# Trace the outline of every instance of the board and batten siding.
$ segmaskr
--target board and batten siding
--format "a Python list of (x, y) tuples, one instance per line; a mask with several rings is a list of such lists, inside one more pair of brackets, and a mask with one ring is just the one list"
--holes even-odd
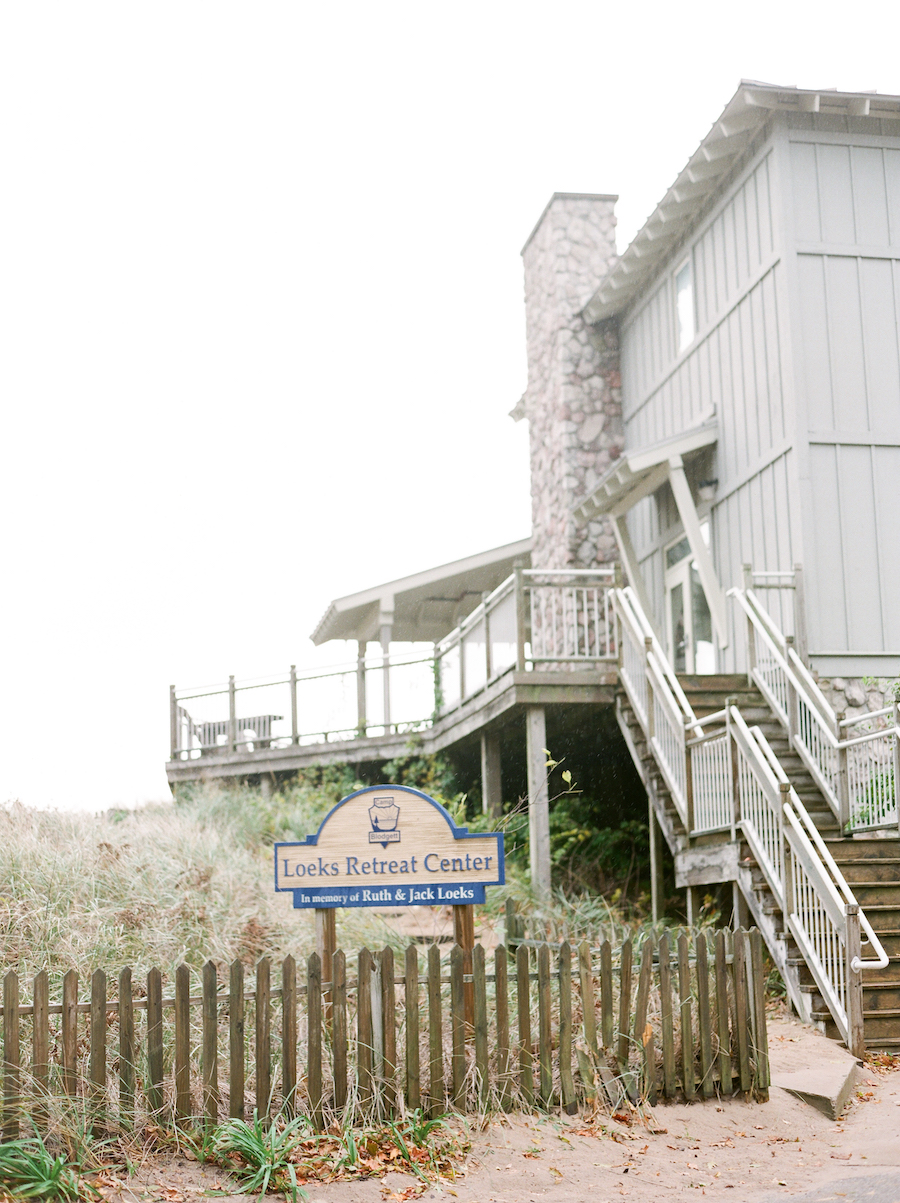
[(900, 138), (866, 135), (809, 121), (809, 130), (793, 128), (789, 136), (798, 308), (796, 324), (798, 401), (808, 433), (802, 489), (807, 573), (809, 636), (814, 666), (825, 675), (894, 674), (900, 671)]
[[(777, 569), (790, 566), (795, 556), (788, 501), (790, 423), (786, 414), (780, 312), (784, 292), (776, 226), (770, 148), (764, 148), (679, 256), (674, 256), (659, 279), (622, 325), (622, 382), (626, 448), (641, 449), (693, 428), (715, 407), (719, 431), (713, 471), (719, 482), (714, 507), (699, 506), (701, 515), (710, 518), (712, 552), (720, 580), (726, 588), (741, 581), (741, 564), (750, 558), (756, 566)], [(638, 504), (627, 519), (659, 628), (664, 629), (664, 546), (679, 535), (682, 527), (670, 491), (667, 487)], [(673, 273), (691, 257), (698, 336), (684, 352), (678, 356)], [(743, 668), (734, 658), (742, 653), (742, 640), (732, 640), (720, 668)]]

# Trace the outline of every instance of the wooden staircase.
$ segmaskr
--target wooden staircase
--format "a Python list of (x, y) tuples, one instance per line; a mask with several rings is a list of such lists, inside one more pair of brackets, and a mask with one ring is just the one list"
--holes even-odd
[[(791, 746), (787, 732), (758, 689), (744, 675), (678, 676), (678, 681), (698, 720), (720, 712), (730, 703), (737, 706), (748, 726), (759, 728), (846, 879), (891, 960), (887, 969), (863, 971), (864, 1036), (867, 1049), (900, 1051), (900, 840), (890, 835), (866, 838), (843, 836), (827, 800)], [(790, 932), (786, 932), (781, 907), (745, 839), (738, 846), (737, 882), (753, 918), (766, 940), (770, 954), (784, 977), (790, 999), (803, 1019), (818, 1023), (832, 1039), (842, 1037), (803, 957)], [(689, 838), (677, 808), (624, 689), (617, 692), (616, 712), (619, 723), (677, 866), (693, 855), (730, 843), (730, 832), (712, 832)], [(869, 945), (864, 943), (862, 953), (865, 959)]]

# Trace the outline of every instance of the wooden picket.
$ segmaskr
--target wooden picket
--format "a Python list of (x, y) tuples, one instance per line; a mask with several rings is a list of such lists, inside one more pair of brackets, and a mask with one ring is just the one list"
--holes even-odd
[(456, 945), (442, 962), (440, 947), (408, 947), (398, 973), (392, 949), (358, 952), (355, 979), (348, 979), (345, 952), (334, 952), (326, 980), (319, 955), (311, 954), (301, 972), (290, 955), (282, 962), (274, 989), (270, 960), (262, 959), (250, 984), (241, 965), (204, 964), (198, 981), (185, 964), (177, 968), (167, 995), (158, 969), (148, 972), (145, 990), (136, 988), (128, 967), (111, 979), (98, 970), (91, 975), (89, 999), (80, 1002), (78, 972), (66, 973), (58, 1000), (52, 1002), (46, 971), (35, 976), (28, 1002), (16, 968), (5, 973), (2, 994), (3, 1055), (0, 1129), (7, 1140), (32, 1124), (45, 1131), (60, 1105), (79, 1106), (95, 1132), (132, 1128), (146, 1117), (160, 1124), (214, 1125), (226, 1116), (304, 1114), (320, 1129), (351, 1107), (388, 1118), (404, 1106), (430, 1113), (540, 1106), (574, 1113), (585, 1098), (602, 1099), (612, 1108), (665, 1099), (721, 1096), (768, 1097), (768, 1067), (762, 942), (755, 932), (717, 932), (710, 949), (706, 935), (626, 942), (615, 957), (608, 941), (600, 947), (520, 943), (514, 954), (500, 945), (489, 962), (481, 945), (468, 956)]

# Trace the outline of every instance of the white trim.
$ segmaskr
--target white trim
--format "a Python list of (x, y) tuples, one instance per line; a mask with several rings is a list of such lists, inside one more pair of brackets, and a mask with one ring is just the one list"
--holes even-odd
[(684, 471), (681, 457), (673, 455), (669, 460), (669, 480), (685, 533), (688, 538), (700, 578), (710, 609), (720, 648), (728, 646), (728, 627), (725, 594), (718, 580), (710, 552), (702, 536), (699, 518)]

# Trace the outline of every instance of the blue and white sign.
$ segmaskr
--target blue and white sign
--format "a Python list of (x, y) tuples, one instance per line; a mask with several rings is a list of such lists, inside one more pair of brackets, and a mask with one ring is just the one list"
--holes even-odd
[(409, 787), (386, 785), (364, 789), (344, 798), (325, 818), (317, 833), (300, 842), (275, 844), (275, 891), (294, 893), (294, 908), (430, 905), (456, 905), (485, 902), (485, 886), (505, 883), (503, 833), (469, 833), (466, 827), (457, 827), (448, 812), (430, 796)]

